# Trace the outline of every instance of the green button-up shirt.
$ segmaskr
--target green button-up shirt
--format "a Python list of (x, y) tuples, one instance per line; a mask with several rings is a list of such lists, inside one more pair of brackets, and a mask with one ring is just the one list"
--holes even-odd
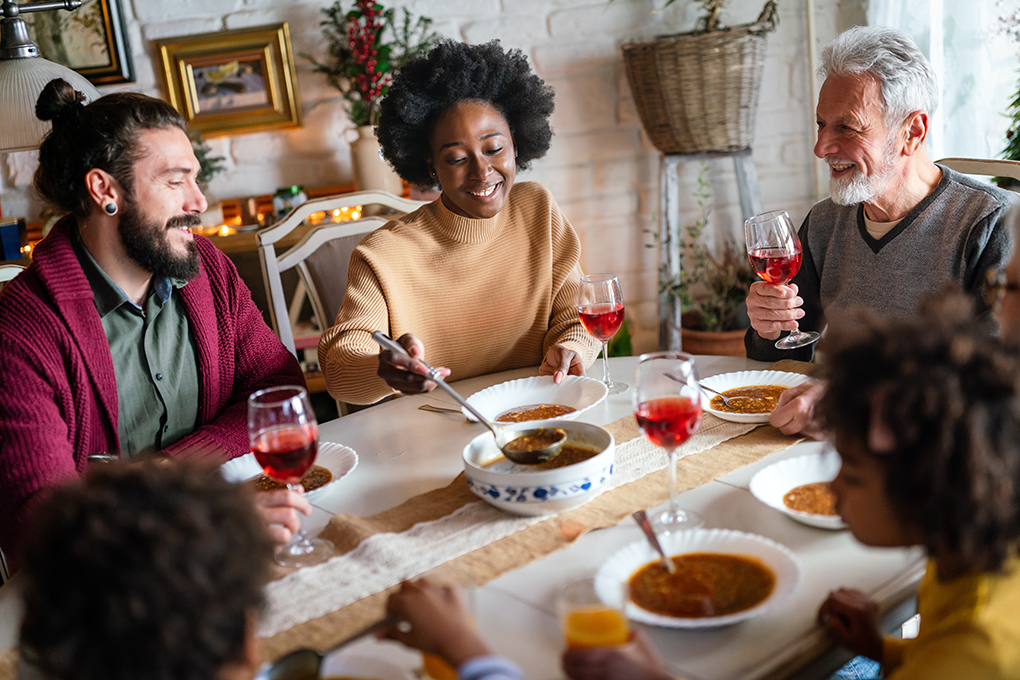
[(94, 294), (94, 301), (110, 347), (116, 378), (118, 402), (118, 431), (122, 458), (129, 458), (142, 453), (161, 450), (193, 432), (197, 419), (199, 389), (195, 346), (182, 300), (173, 292), (188, 282), (155, 276), (142, 306), (135, 305), (101, 268), (78, 237), (74, 239), (75, 252)]

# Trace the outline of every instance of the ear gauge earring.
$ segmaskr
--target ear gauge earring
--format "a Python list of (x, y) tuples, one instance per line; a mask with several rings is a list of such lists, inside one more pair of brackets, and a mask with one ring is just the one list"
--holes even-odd
[(112, 202), (105, 204), (104, 208), (105, 212), (109, 215), (114, 215), (118, 212), (118, 208), (116, 204)]

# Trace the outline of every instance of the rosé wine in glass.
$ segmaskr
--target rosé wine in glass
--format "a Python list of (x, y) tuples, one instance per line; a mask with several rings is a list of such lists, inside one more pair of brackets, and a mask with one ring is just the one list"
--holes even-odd
[(581, 277), (578, 294), (578, 313), (581, 323), (590, 334), (602, 343), (602, 351), (604, 374), (603, 381), (611, 394), (618, 394), (628, 390), (628, 385), (621, 383), (614, 383), (611, 378), (608, 363), (608, 342), (620, 328), (624, 319), (624, 302), (618, 278), (612, 274), (594, 274)]
[(696, 432), (702, 420), (701, 393), (692, 356), (680, 352), (666, 351), (641, 355), (635, 370), (635, 385), (633, 397), (634, 414), (640, 429), (647, 439), (666, 450), (668, 458), (669, 500), (668, 509), (652, 521), (660, 532), (667, 533), (700, 527), (704, 521), (697, 513), (680, 509), (677, 500), (677, 449)]
[[(802, 263), (802, 247), (796, 230), (787, 212), (779, 210), (753, 216), (745, 221), (745, 241), (749, 260), (756, 274), (765, 282), (771, 285), (787, 285), (799, 271)], [(792, 349), (811, 344), (819, 339), (820, 334), (813, 331), (806, 332), (798, 329), (776, 341), (775, 347), (779, 349)]]

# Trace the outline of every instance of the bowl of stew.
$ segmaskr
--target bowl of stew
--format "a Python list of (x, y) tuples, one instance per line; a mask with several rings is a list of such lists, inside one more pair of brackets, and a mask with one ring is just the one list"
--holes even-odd
[[(537, 376), (509, 381), (488, 387), (468, 397), (467, 402), (492, 421), (504, 423), (533, 422), (552, 420), (573, 420), (606, 399), (609, 389), (600, 381), (582, 376), (567, 376), (557, 385), (551, 376)], [(465, 408), (464, 415), (471, 420), (476, 420)]]
[(659, 536), (664, 551), (677, 565), (676, 574), (669, 574), (645, 539), (625, 546), (612, 555), (597, 572), (595, 579), (596, 592), (610, 596), (616, 583), (628, 583), (629, 598), (626, 607), (627, 618), (652, 625), (675, 628), (707, 628), (733, 624), (783, 606), (798, 588), (802, 577), (802, 568), (798, 559), (787, 547), (760, 535), (725, 529), (698, 529)]
[(706, 390), (702, 392), (702, 406), (704, 410), (724, 420), (743, 423), (766, 423), (784, 391), (809, 379), (806, 375), (782, 371), (767, 370), (743, 371), (717, 375), (699, 380), (701, 384), (725, 395), (731, 400), (728, 408), (721, 398)]
[[(579, 507), (606, 490), (615, 470), (615, 442), (611, 433), (596, 425), (567, 421), (550, 421), (543, 426), (565, 429), (567, 439), (561, 452), (555, 457), (538, 465), (518, 465), (507, 460), (496, 445), (493, 435), (489, 432), (477, 436), (463, 450), (465, 474), (469, 489), (481, 499), (511, 514), (529, 516), (535, 516), (565, 512)], [(524, 422), (505, 425), (510, 429), (530, 429), (534, 423)]]
[(844, 529), (846, 525), (835, 511), (835, 498), (828, 487), (839, 472), (841, 463), (838, 453), (831, 449), (820, 452), (781, 460), (758, 471), (750, 482), (749, 489), (758, 500), (801, 523), (820, 528), (834, 530)]

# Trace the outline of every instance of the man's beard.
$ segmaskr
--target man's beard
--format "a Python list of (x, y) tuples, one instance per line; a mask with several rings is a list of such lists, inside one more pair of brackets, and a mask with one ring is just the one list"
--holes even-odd
[(197, 247), (193, 241), (186, 243), (187, 252), (182, 255), (176, 253), (170, 243), (168, 229), (183, 226), (191, 227), (201, 225), (201, 218), (195, 214), (188, 214), (172, 217), (165, 224), (161, 224), (145, 215), (138, 204), (129, 195), (124, 202), (118, 228), (122, 242), (129, 257), (145, 270), (156, 276), (179, 279), (190, 281), (199, 274), (199, 261)]
[[(884, 192), (890, 179), (896, 171), (895, 163), (896, 153), (896, 139), (894, 135), (889, 135), (883, 155), (881, 168), (875, 175), (865, 176), (858, 166), (851, 168), (849, 176), (841, 177), (830, 176), (830, 196), (833, 202), (839, 205), (852, 205), (871, 201)], [(830, 166), (844, 164), (849, 162), (841, 159), (825, 159)]]

